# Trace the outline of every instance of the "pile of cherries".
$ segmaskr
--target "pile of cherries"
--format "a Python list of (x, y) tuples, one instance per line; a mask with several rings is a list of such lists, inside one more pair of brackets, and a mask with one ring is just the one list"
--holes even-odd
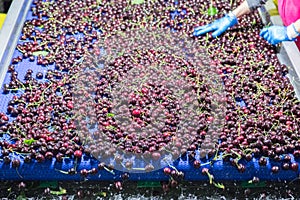
[[(230, 162), (242, 172), (248, 169), (239, 161), (244, 158), (249, 161), (254, 157), (259, 158), (259, 164), (265, 166), (268, 158), (282, 164), (272, 165), (272, 172), (290, 169), (298, 171), (298, 164), (287, 154), (292, 154), (296, 158), (300, 157), (299, 131), (300, 127), (300, 103), (287, 76), (288, 68), (280, 64), (276, 56), (275, 48), (259, 37), (259, 32), (262, 27), (261, 21), (257, 12), (240, 20), (239, 24), (215, 40), (209, 34), (196, 38), (192, 35), (194, 27), (206, 24), (220, 17), (241, 3), (239, 0), (232, 4), (219, 0), (213, 2), (219, 12), (213, 16), (206, 13), (212, 2), (206, 0), (188, 0), (184, 1), (168, 0), (145, 0), (143, 4), (134, 5), (132, 1), (88, 0), (81, 1), (73, 0), (34, 0), (31, 12), (33, 17), (25, 22), (17, 49), (22, 55), (13, 58), (8, 70), (9, 81), (2, 86), (3, 95), (12, 94), (12, 98), (8, 103), (6, 112), (0, 114), (0, 135), (9, 134), (10, 140), (0, 140), (1, 159), (17, 168), (20, 164), (17, 159), (12, 160), (10, 154), (18, 154), (23, 156), (26, 163), (34, 159), (39, 162), (54, 158), (61, 163), (64, 157), (81, 158), (83, 153), (104, 156), (115, 155), (116, 149), (110, 148), (112, 143), (126, 152), (133, 152), (158, 159), (161, 155), (151, 153), (167, 145), (176, 133), (176, 127), (181, 123), (182, 103), (173, 91), (152, 79), (124, 94), (117, 92), (116, 88), (120, 87), (125, 79), (142, 80), (142, 75), (131, 76), (130, 72), (134, 69), (154, 63), (160, 63), (163, 57), (164, 65), (175, 69), (182, 74), (181, 78), (190, 78), (185, 84), (192, 86), (198, 105), (204, 111), (196, 116), (197, 125), (196, 130), (181, 136), (190, 142), (188, 146), (182, 141), (176, 141), (171, 153), (176, 157), (190, 151), (209, 149), (203, 153), (201, 157), (212, 157), (222, 155), (222, 159)], [(196, 84), (204, 75), (195, 70), (196, 66), (184, 62), (184, 58), (178, 58), (171, 55), (162, 56), (164, 52), (146, 50), (141, 53), (133, 50), (129, 54), (125, 53), (116, 58), (99, 73), (86, 73), (80, 78), (80, 73), (88, 66), (98, 67), (100, 61), (91, 59), (86, 55), (100, 55), (99, 42), (108, 37), (141, 28), (156, 30), (165, 29), (178, 33), (178, 37), (187, 37), (193, 39), (207, 54), (213, 66), (217, 66), (217, 74), (223, 82), (225, 96), (222, 100), (226, 105), (224, 124), (214, 131), (212, 136), (207, 136), (209, 124), (214, 120), (210, 108), (214, 93), (204, 84)], [(149, 114), (152, 105), (158, 105), (157, 116), (163, 111), (164, 119), (158, 132), (148, 135), (134, 135), (133, 124), (137, 124), (140, 129), (156, 122), (156, 118)], [(86, 147), (82, 137), (95, 124), (99, 125), (99, 131), (86, 139), (94, 140), (99, 144)], [(22, 68), (22, 62), (27, 61), (40, 66), (40, 71), (35, 73), (29, 68), (23, 78), (18, 73), (18, 68)], [(127, 107), (120, 107), (116, 111), (114, 100), (122, 95), (128, 98)], [(126, 113), (132, 124), (117, 123), (117, 113)], [(78, 80), (82, 80), (85, 87), (94, 82), (87, 91), (73, 90)], [(75, 103), (73, 98), (79, 96), (94, 99), (84, 103), (78, 98)], [(197, 169), (201, 164), (197, 159), (194, 164)], [(90, 117), (88, 123), (84, 122), (86, 115)], [(88, 107), (93, 109), (83, 110)]]
[[(102, 156), (106, 157), (114, 153), (118, 150), (133, 153), (137, 156), (140, 155), (147, 159), (151, 155), (155, 161), (161, 158), (161, 153), (171, 152), (173, 157), (177, 159), (181, 154), (185, 154), (187, 150), (195, 151), (200, 148), (205, 138), (206, 132), (209, 127), (209, 120), (212, 114), (210, 113), (212, 100), (209, 97), (213, 95), (210, 93), (208, 85), (204, 84), (202, 75), (197, 72), (197, 69), (182, 59), (174, 56), (152, 50), (128, 52), (119, 57), (112, 63), (102, 69), (88, 71), (85, 69), (80, 75), (77, 86), (74, 92), (76, 98), (75, 105), (77, 111), (77, 115), (84, 116), (79, 118), (81, 137), (88, 138), (92, 135), (91, 141), (85, 144), (92, 144), (87, 146), (87, 150), (97, 157)], [(97, 131), (89, 131), (90, 124), (97, 124)], [(90, 64), (88, 68), (97, 68), (97, 64)], [(201, 113), (194, 110), (201, 108)], [(122, 157), (117, 156), (119, 163)], [(94, 89), (96, 95), (92, 95)], [(188, 108), (182, 108), (185, 106), (191, 106)], [(92, 83), (97, 83), (94, 87)]]

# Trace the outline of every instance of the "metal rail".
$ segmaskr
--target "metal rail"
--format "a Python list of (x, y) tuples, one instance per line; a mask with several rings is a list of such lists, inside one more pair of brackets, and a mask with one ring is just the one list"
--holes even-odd
[(9, 65), (11, 61), (13, 53), (17, 44), (26, 16), (31, 5), (32, 1), (33, 0), (17, 0), (13, 1), (7, 14), (7, 16), (2, 28), (0, 32), (0, 85), (2, 85)]
[[(300, 100), (300, 78), (299, 80), (300, 74), (300, 52), (298, 48), (294, 42), (282, 42), (280, 50), (278, 54), (277, 55), (278, 58), (281, 63), (287, 65), (289, 68), (289, 72), (288, 77), (290, 81), (294, 88), (294, 90), (298, 99)], [(277, 25), (283, 25), (281, 18), (278, 16), (271, 16), (270, 21), (271, 19), (272, 24)]]

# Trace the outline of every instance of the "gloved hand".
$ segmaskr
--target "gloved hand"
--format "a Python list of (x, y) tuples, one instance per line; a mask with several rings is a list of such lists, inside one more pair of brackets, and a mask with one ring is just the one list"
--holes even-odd
[(262, 29), (261, 33), (260, 31), (260, 36), (264, 38), (266, 40), (273, 45), (275, 45), (283, 41), (295, 41), (296, 37), (298, 37), (300, 34), (296, 29), (293, 23), (287, 27), (283, 26), (274, 26), (276, 25), (266, 28)]
[(202, 35), (209, 32), (214, 31), (212, 34), (213, 38), (217, 37), (227, 30), (229, 28), (237, 24), (238, 22), (237, 17), (232, 13), (230, 13), (215, 21), (210, 24), (198, 27), (194, 29), (194, 36), (197, 36)]

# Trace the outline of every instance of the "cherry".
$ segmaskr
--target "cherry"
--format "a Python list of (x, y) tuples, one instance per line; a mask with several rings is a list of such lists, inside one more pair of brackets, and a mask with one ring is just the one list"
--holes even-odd
[(81, 171), (80, 169), (80, 175), (84, 177), (86, 177), (89, 173), (90, 172), (86, 169), (82, 169)]
[(29, 155), (25, 156), (24, 161), (24, 163), (30, 163), (32, 161), (31, 156), (27, 156)]
[(98, 169), (97, 168), (93, 168), (87, 172), (90, 174), (95, 175), (98, 173)]
[(157, 152), (153, 152), (155, 153), (152, 153), (152, 158), (155, 160), (159, 160), (161, 158), (161, 154)]
[(208, 172), (209, 174), (209, 169), (207, 168), (203, 168), (201, 172), (202, 172), (203, 175), (207, 175)]
[(298, 171), (299, 169), (299, 164), (296, 162), (290, 164), (290, 168), (294, 171)]
[(98, 165), (98, 169), (101, 170), (103, 170), (105, 167), (105, 163), (99, 163)]
[(253, 177), (252, 179), (252, 183), (255, 183), (253, 184), (258, 183), (260, 182), (260, 179), (257, 177)]
[(282, 167), (284, 170), (288, 170), (290, 168), (290, 164), (288, 163), (284, 163), (283, 162)]
[(128, 173), (123, 173), (125, 174), (121, 174), (123, 175), (121, 176), (123, 180), (128, 180), (130, 176), (129, 175)]
[(56, 156), (56, 161), (58, 162), (62, 162), (63, 160), (63, 154), (62, 153), (58, 153)]
[(261, 157), (258, 162), (259, 162), (259, 165), (262, 166), (266, 166), (267, 162), (267, 159), (265, 157)]
[(145, 166), (145, 170), (146, 172), (150, 172), (154, 170), (154, 166), (150, 164), (149, 164)]
[(1, 117), (1, 120), (5, 121), (9, 121), (9, 120), (8, 116), (4, 115)]
[(239, 172), (244, 173), (246, 170), (246, 166), (242, 164), (239, 164), (238, 167)]
[(294, 150), (293, 156), (296, 158), (300, 158), (300, 150)]
[(82, 151), (80, 150), (76, 150), (74, 153), (74, 157), (79, 158), (83, 157), (82, 156)]
[(70, 168), (68, 171), (69, 176), (70, 175), (72, 175), (76, 174), (76, 169), (74, 168)]
[(182, 171), (178, 171), (177, 174), (177, 179), (180, 180), (184, 179), (184, 173)]
[(164, 168), (163, 172), (164, 170), (164, 174), (169, 175), (171, 174), (171, 169), (166, 167), (167, 168)]
[(291, 162), (291, 157), (289, 155), (285, 155), (283, 159), (283, 161), (288, 163)]
[(80, 199), (84, 198), (84, 192), (82, 190), (78, 190), (80, 191), (77, 191), (77, 197)]
[(37, 154), (35, 158), (36, 158), (37, 162), (41, 163), (42, 162), (46, 159), (45, 158), (42, 154)]
[(133, 165), (132, 161), (127, 161), (125, 164), (126, 169), (130, 169), (128, 170), (132, 169)]
[(26, 184), (24, 182), (20, 182), (18, 185), (18, 189), (22, 191), (23, 190), (26, 188)]
[(252, 158), (252, 154), (246, 154), (245, 158), (247, 161), (251, 161), (253, 157)]
[(279, 171), (279, 167), (277, 166), (272, 166), (271, 170), (273, 174), (274, 173), (278, 173)]
[(12, 159), (8, 156), (4, 156), (3, 159), (4, 163), (6, 164), (10, 164), (11, 160)]
[(178, 181), (174, 180), (171, 180), (170, 184), (171, 188), (176, 188), (178, 185)]
[(38, 72), (36, 75), (36, 78), (39, 79), (43, 79), (43, 73), (42, 72)]
[(18, 168), (20, 165), (20, 160), (18, 159), (13, 159), (12, 162), (12, 167), (14, 168)]
[(132, 113), (133, 116), (138, 117), (141, 115), (141, 111), (139, 110), (133, 110)]
[(122, 182), (118, 181), (116, 182), (115, 183), (115, 188), (119, 191), (123, 190)]
[(201, 163), (199, 160), (195, 160), (193, 164), (194, 168), (198, 169), (199, 167), (200, 169)]
[(46, 151), (45, 157), (46, 159), (51, 160), (53, 156), (53, 153), (48, 151), (47, 153)]

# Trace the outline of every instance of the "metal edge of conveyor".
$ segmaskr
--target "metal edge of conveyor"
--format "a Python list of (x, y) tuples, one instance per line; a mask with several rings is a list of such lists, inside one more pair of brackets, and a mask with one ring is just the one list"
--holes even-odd
[(280, 51), (281, 52), (277, 55), (281, 63), (287, 65), (289, 68), (288, 78), (289, 78), (294, 88), (297, 98), (300, 100), (300, 54), (297, 47), (294, 43), (288, 42), (283, 42)]
[(27, 15), (28, 11), (30, 8), (32, 1), (33, 0), (14, 0), (11, 5), (6, 17), (6, 19), (0, 31), (0, 86), (2, 86), (7, 70), (12, 58), (13, 53), (15, 49)]
[[(287, 75), (290, 81), (294, 88), (297, 97), (300, 101), (300, 52), (294, 42), (282, 42), (278, 53), (277, 56), (281, 64), (284, 64), (289, 67), (289, 71), (288, 75)], [(272, 1), (268, 1), (268, 2), (265, 6), (258, 10), (264, 24), (268, 24), (270, 23), (273, 25), (283, 25), (282, 18), (278, 15), (270, 16), (269, 11), (276, 9), (276, 7)]]

